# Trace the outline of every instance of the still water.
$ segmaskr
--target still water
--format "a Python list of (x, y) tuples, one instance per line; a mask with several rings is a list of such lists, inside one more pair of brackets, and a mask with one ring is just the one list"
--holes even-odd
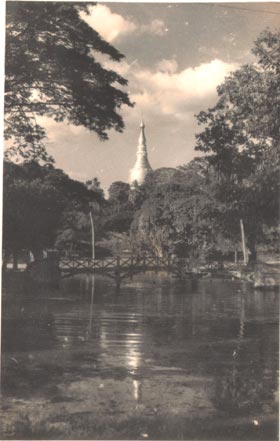
[(111, 279), (90, 275), (82, 275), (62, 281), (59, 289), (35, 290), (21, 283), (15, 283), (3, 287), (2, 308), (2, 383), (1, 439), (173, 439), (274, 440), (278, 436), (278, 352), (279, 294), (275, 292), (258, 292), (245, 282), (229, 280), (206, 279), (181, 282), (163, 273), (150, 273), (125, 280), (118, 291)]

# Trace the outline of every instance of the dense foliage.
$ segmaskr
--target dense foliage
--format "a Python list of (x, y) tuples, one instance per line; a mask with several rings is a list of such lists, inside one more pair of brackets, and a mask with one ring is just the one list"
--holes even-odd
[(219, 181), (218, 202), (225, 206), (224, 226), (231, 237), (235, 237), (239, 232), (239, 220), (243, 218), (247, 235), (247, 243), (252, 259), (256, 257), (256, 244), (262, 240), (265, 226), (273, 227), (277, 222), (279, 214), (280, 129), (280, 33), (274, 34), (267, 30), (258, 37), (252, 52), (257, 56), (257, 64), (247, 65), (232, 73), (217, 90), (219, 98), (217, 104), (206, 112), (201, 112), (197, 116), (199, 123), (206, 126), (202, 132), (197, 135), (196, 149), (205, 153), (208, 161), (214, 168)]
[(189, 257), (193, 259), (213, 257), (217, 247), (218, 235), (219, 213), (215, 198), (214, 186), (211, 182), (211, 174), (207, 167), (206, 161), (201, 159), (195, 159), (186, 166), (179, 169), (160, 169), (150, 174), (143, 187), (144, 201), (140, 210), (136, 213), (132, 227), (132, 232), (135, 248), (139, 248), (160, 256), (174, 254), (181, 257)]
[(45, 130), (37, 122), (36, 117), (41, 116), (50, 117), (59, 122), (66, 120), (75, 125), (82, 125), (92, 131), (96, 132), (101, 139), (108, 139), (107, 131), (112, 128), (122, 132), (124, 125), (123, 120), (118, 111), (123, 104), (131, 105), (128, 96), (123, 90), (122, 86), (126, 85), (127, 81), (113, 70), (105, 69), (96, 59), (97, 53), (106, 55), (118, 63), (123, 57), (116, 49), (102, 39), (99, 34), (81, 19), (80, 11), (88, 12), (88, 6), (95, 3), (63, 2), (46, 2), (8, 1), (6, 5), (6, 39), (5, 92), (5, 138), (12, 140), (12, 145), (6, 154), (7, 158), (20, 158), (26, 160), (52, 161), (44, 147)]
[(101, 207), (104, 203), (104, 198), (100, 193), (89, 189), (82, 183), (72, 180), (62, 171), (51, 166), (40, 166), (37, 162), (32, 162), (21, 165), (5, 162), (4, 167), (3, 225), (3, 246), (7, 258), (12, 252), (15, 257), (19, 251), (23, 249), (32, 251), (35, 257), (40, 256), (43, 249), (56, 247), (65, 251), (76, 250), (83, 239), (90, 244), (89, 205), (93, 201)]

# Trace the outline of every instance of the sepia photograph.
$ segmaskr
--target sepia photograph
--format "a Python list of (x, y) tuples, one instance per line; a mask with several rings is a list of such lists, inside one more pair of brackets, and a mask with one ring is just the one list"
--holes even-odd
[(6, 0), (3, 39), (4, 54), (3, 107), (1, 341), (0, 440), (90, 440), (277, 441), (279, 429), (280, 164), (280, 2), (121, 2)]

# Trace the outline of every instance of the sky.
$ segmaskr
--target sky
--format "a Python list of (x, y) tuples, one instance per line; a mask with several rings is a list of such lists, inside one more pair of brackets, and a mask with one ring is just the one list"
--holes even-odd
[(57, 167), (61, 168), (73, 178), (83, 181), (97, 177), (101, 182), (102, 188), (106, 191), (112, 182), (121, 180), (127, 182), (129, 178), (129, 172), (135, 163), (141, 113), (146, 126), (146, 134), (149, 158), (152, 168), (173, 167), (187, 163), (198, 154), (194, 150), (195, 136), (201, 129), (197, 124), (195, 116), (199, 111), (209, 109), (217, 100), (216, 88), (230, 72), (244, 64), (254, 62), (251, 50), (254, 41), (262, 30), (268, 27), (272, 30), (279, 28), (280, 18), (280, 3), (210, 3), (206, 4), (178, 3), (99, 3), (91, 9), (89, 16), (83, 16), (87, 23), (99, 32), (101, 36), (125, 55), (125, 59), (119, 63), (102, 60), (104, 64), (122, 74), (129, 82), (127, 89), (131, 99), (135, 104), (135, 108), (123, 107), (121, 112), (125, 123), (125, 129), (122, 134), (110, 131), (108, 141), (101, 142), (95, 134), (82, 127), (76, 127), (63, 123), (57, 124), (49, 118), (42, 121), (47, 130), (48, 138), (46, 145), (48, 152), (53, 155)]

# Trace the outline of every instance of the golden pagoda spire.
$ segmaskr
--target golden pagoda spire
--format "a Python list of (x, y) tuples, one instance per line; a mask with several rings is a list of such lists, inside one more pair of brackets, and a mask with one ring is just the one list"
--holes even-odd
[(129, 180), (132, 185), (136, 180), (139, 185), (142, 185), (148, 172), (150, 172), (152, 169), (149, 163), (147, 149), (145, 133), (145, 125), (141, 117), (140, 130), (140, 134), (138, 142), (136, 157), (136, 161), (134, 166), (130, 172), (130, 178)]

